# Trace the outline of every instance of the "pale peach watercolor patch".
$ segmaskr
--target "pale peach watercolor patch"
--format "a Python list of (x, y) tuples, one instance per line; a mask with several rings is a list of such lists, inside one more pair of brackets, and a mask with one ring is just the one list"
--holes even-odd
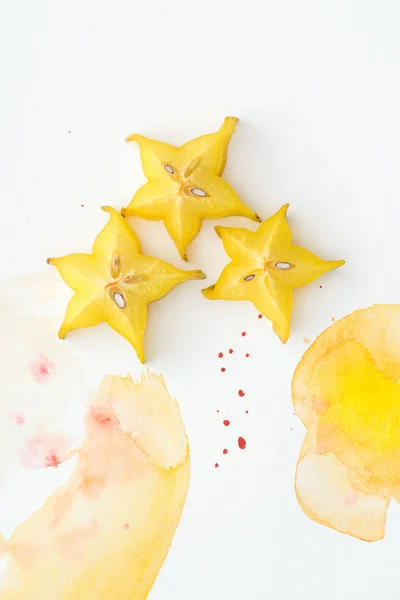
[(84, 439), (73, 473), (67, 483), (54, 492), (37, 512), (15, 530), (7, 544), (8, 563), (0, 583), (0, 599), (59, 600), (145, 600), (167, 554), (185, 502), (189, 481), (189, 450), (185, 431), (177, 402), (169, 396), (162, 378), (149, 374), (136, 384), (129, 378), (106, 376), (86, 415)]
[(292, 384), (294, 408), (308, 430), (299, 458), (296, 475), (296, 493), (302, 509), (314, 521), (367, 541), (379, 540), (384, 536), (387, 507), (392, 497), (399, 499), (400, 475), (400, 305), (378, 305), (367, 309), (357, 311), (334, 324), (321, 334), (304, 355), (295, 372)]

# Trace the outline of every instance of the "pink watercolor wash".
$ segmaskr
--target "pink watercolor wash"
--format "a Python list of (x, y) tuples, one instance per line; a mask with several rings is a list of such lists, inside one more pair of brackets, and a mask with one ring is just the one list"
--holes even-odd
[(48, 433), (38, 433), (30, 438), (27, 442), (21, 453), (21, 464), (26, 467), (31, 468), (41, 468), (58, 467), (59, 464), (67, 460), (71, 457), (70, 442), (64, 434)]
[(29, 368), (33, 377), (38, 383), (42, 384), (47, 383), (55, 372), (55, 367), (51, 360), (44, 356), (41, 356), (31, 363)]

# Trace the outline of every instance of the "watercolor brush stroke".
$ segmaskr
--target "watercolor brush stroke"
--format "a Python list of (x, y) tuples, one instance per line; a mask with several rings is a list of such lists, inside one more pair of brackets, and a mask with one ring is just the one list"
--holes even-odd
[(1, 282), (0, 291), (0, 357), (1, 361), (0, 382), (1, 395), (0, 404), (0, 488), (14, 475), (25, 468), (55, 467), (71, 457), (75, 448), (80, 447), (83, 433), (82, 419), (89, 389), (84, 384), (77, 361), (71, 355), (67, 346), (57, 339), (51, 320), (38, 313), (45, 304), (54, 300), (57, 291), (56, 278), (51, 274), (18, 277)]
[(300, 505), (308, 517), (317, 522), (363, 540), (376, 541), (384, 537), (387, 508), (391, 499), (400, 499), (400, 305), (378, 305), (357, 311), (334, 324), (321, 334), (304, 355), (295, 372), (292, 384), (294, 408), (308, 430), (300, 453), (296, 476), (296, 491)]
[(167, 554), (184, 506), (189, 483), (189, 448), (177, 401), (170, 398), (162, 378), (149, 373), (136, 383), (129, 378), (106, 376), (86, 415), (84, 439), (74, 470), (68, 482), (53, 493), (38, 511), (16, 529), (7, 543), (2, 541), (3, 548), (8, 554), (8, 563), (0, 583), (0, 600), (44, 600), (145, 600)]

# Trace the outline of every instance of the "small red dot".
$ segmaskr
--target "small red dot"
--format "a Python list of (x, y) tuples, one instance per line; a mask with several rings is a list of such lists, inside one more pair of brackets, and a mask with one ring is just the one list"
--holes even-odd
[(224, 426), (228, 426), (230, 425), (230, 421), (228, 420), (224, 420), (223, 422)]
[(215, 412), (219, 413), (221, 411), (218, 410)]
[(229, 349), (229, 354), (232, 354), (234, 352), (233, 349)]
[(245, 356), (246, 356), (246, 358), (250, 356), (249, 352), (248, 354), (247, 352)]
[(84, 207), (84, 204), (81, 204), (81, 207)]
[(244, 412), (247, 414), (250, 412), (247, 410)]
[(245, 395), (244, 391), (240, 389), (239, 391), (238, 389), (238, 394), (240, 397), (244, 397)]
[(215, 463), (215, 468), (218, 468), (219, 466), (219, 464), (217, 463)]
[(225, 456), (228, 452), (228, 450), (226, 449), (225, 450), (224, 448), (223, 453)]
[(241, 337), (245, 337), (247, 335), (245, 331), (243, 331), (241, 335), (243, 336)]
[(127, 522), (125, 525), (124, 523), (124, 527), (126, 530), (130, 528), (130, 526)]
[(259, 314), (258, 315), (258, 319), (261, 319), (263, 315), (261, 313)]
[(221, 372), (225, 372), (226, 370), (225, 366), (224, 368), (223, 366), (221, 369)]
[(320, 287), (319, 285), (320, 289), (324, 286), (320, 285)]
[(223, 357), (223, 353), (221, 351), (218, 355), (219, 358), (222, 358)]
[(238, 445), (240, 449), (245, 449), (246, 447), (246, 441), (243, 437), (239, 437), (238, 440)]

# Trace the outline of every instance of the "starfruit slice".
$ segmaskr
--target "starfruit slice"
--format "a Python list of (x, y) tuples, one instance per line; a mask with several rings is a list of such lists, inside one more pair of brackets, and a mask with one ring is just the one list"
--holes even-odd
[(228, 145), (238, 120), (234, 117), (227, 117), (218, 132), (202, 136), (177, 147), (135, 134), (129, 135), (126, 141), (135, 141), (139, 144), (144, 172), (149, 182), (137, 191), (128, 207), (122, 210), (124, 216), (136, 216), (146, 219), (163, 221), (182, 258), (187, 261), (186, 248), (199, 233), (203, 219), (217, 219), (230, 216), (242, 216), (260, 222), (258, 215), (244, 204), (230, 185), (221, 177), (226, 164)]
[(293, 303), (293, 289), (310, 283), (323, 274), (344, 264), (344, 260), (332, 261), (325, 261), (309, 251), (293, 244), (291, 240), (292, 236), (286, 217), (288, 203), (274, 215), (262, 223), (255, 232), (242, 228), (215, 227), (216, 232), (221, 238), (226, 252), (232, 260), (222, 271), (216, 283), (201, 291), (207, 299), (242, 300), (251, 301), (260, 313), (272, 321), (274, 330), (284, 344), (288, 340), (290, 333), (290, 321)]
[(105, 322), (129, 341), (135, 349), (141, 362), (145, 362), (143, 341), (147, 319), (148, 304), (162, 298), (178, 284), (191, 279), (204, 279), (206, 275), (201, 270), (183, 271), (165, 262), (142, 254), (138, 238), (122, 216), (112, 208), (107, 206), (101, 208), (110, 214), (109, 222), (95, 239), (91, 255), (85, 254), (73, 254), (59, 258), (50, 258), (47, 262), (57, 267), (63, 279), (75, 292), (68, 305), (64, 321), (59, 331), (59, 337), (64, 338), (67, 333), (74, 329), (88, 327)]

